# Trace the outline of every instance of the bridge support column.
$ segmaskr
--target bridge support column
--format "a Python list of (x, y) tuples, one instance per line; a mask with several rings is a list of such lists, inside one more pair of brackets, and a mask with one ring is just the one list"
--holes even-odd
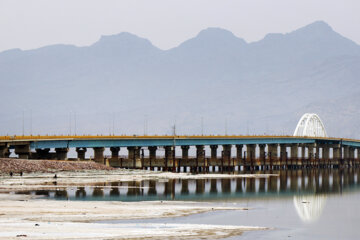
[(349, 147), (349, 167), (350, 165), (353, 166), (355, 165), (354, 158), (355, 160), (355, 148), (353, 147)]
[(278, 145), (276, 144), (268, 144), (268, 160), (270, 165), (270, 169), (274, 168), (273, 167), (273, 166), (277, 166), (278, 162)]
[(11, 153), (10, 154), (10, 150), (8, 147), (6, 151), (5, 149), (5, 154), (4, 154), (6, 158), (9, 158)]
[(120, 147), (110, 147), (111, 154), (111, 158), (112, 160), (116, 160), (120, 157), (119, 156)]
[(306, 148), (305, 144), (301, 144), (301, 157), (304, 163), (306, 156)]
[(5, 158), (9, 157), (8, 155), (9, 149), (7, 144), (3, 144), (5, 145), (0, 145), (0, 158)]
[(330, 149), (328, 145), (322, 145), (322, 164), (325, 166), (327, 166), (330, 161)]
[(85, 154), (87, 150), (87, 148), (76, 148), (77, 156), (79, 160), (85, 160)]
[(30, 145), (16, 145), (15, 148), (15, 153), (18, 154), (19, 158), (22, 159), (29, 159), (30, 153)]
[(225, 167), (225, 171), (230, 171), (232, 165), (231, 162), (231, 149), (232, 145), (223, 145), (223, 158), (224, 164), (223, 164)]
[(96, 147), (92, 148), (94, 149), (94, 161), (98, 163), (104, 164), (104, 152), (105, 148), (103, 147)]
[(243, 145), (241, 144), (237, 144), (239, 145), (235, 145), (236, 149), (236, 164), (234, 165), (238, 166), (238, 170), (240, 170), (240, 166), (243, 164), (242, 161), (243, 156), (242, 153)]
[(181, 145), (182, 153), (182, 158), (181, 160), (183, 164), (184, 168), (184, 172), (186, 172), (187, 166), (189, 166), (189, 154), (188, 154), (190, 146), (186, 145), (182, 146)]
[(58, 160), (67, 160), (67, 154), (69, 150), (68, 148), (55, 148), (56, 154), (57, 161)]
[(315, 144), (315, 150), (316, 148), (315, 153), (315, 158), (316, 162), (318, 162), (320, 158), (320, 148), (318, 144)]
[(157, 147), (155, 146), (150, 146), (149, 148), (148, 146), (149, 152), (149, 165), (151, 170), (152, 170), (154, 165), (156, 161), (156, 153)]
[(280, 168), (284, 168), (286, 164), (287, 156), (287, 145), (285, 144), (280, 144)]
[(36, 149), (35, 152), (36, 150), (36, 155), (37, 159), (50, 159), (50, 153), (49, 155), (50, 149), (51, 148), (46, 148), (44, 149)]
[(333, 166), (340, 167), (341, 161), (342, 156), (341, 151), (340, 145), (337, 145), (333, 146)]
[(343, 146), (344, 156), (344, 160), (346, 160), (346, 162), (349, 158), (350, 153), (350, 149), (349, 146)]
[(173, 153), (172, 146), (167, 146), (163, 147), (165, 148), (165, 171), (168, 171), (168, 168), (171, 168), (172, 169), (173, 164), (172, 160), (173, 162)]
[(291, 168), (296, 168), (298, 163), (298, 152), (299, 144), (291, 144)]
[(350, 153), (350, 147), (346, 145), (344, 146), (343, 144), (343, 159), (342, 157), (343, 162), (342, 162), (345, 166), (345, 164), (348, 165), (349, 165)]
[(188, 154), (190, 146), (181, 146), (182, 152), (182, 159), (186, 161), (188, 160), (189, 154)]
[(128, 147), (128, 162), (127, 167), (134, 168), (140, 167), (140, 163), (138, 162), (142, 162), (140, 160), (140, 147)]
[(210, 165), (211, 165), (213, 170), (214, 170), (214, 166), (217, 166), (218, 165), (217, 160), (217, 151), (218, 145), (210, 145), (211, 153), (211, 158), (209, 166)]
[(204, 145), (196, 145), (196, 172), (202, 171), (201, 170), (203, 165), (204, 167), (205, 163), (204, 165), (205, 161), (205, 154)]
[(260, 161), (260, 164), (263, 170), (264, 168), (265, 170), (266, 162), (265, 149), (266, 145), (264, 144), (259, 144)]
[(142, 168), (141, 163), (140, 155), (141, 147), (135, 147), (134, 154), (135, 152), (135, 161), (133, 167), (136, 168)]
[(307, 163), (308, 167), (312, 167), (314, 164), (315, 157), (314, 150), (315, 144), (309, 144), (307, 145), (308, 149), (308, 161)]
[(254, 169), (254, 165), (256, 156), (255, 153), (256, 145), (254, 144), (248, 144), (246, 145), (247, 149), (247, 157), (246, 166), (249, 170), (249, 168)]
[(121, 167), (119, 156), (120, 147), (110, 147), (111, 154), (111, 158), (106, 160), (106, 165), (110, 165), (112, 167)]

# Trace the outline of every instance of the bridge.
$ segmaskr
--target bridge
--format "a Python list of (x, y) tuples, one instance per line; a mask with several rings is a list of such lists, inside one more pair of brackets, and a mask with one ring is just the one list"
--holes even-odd
[[(174, 171), (189, 171), (199, 172), (214, 171), (215, 167), (219, 171), (231, 171), (243, 169), (272, 169), (310, 167), (327, 167), (358, 166), (360, 162), (360, 140), (335, 138), (327, 137), (324, 127), (319, 117), (315, 114), (305, 114), (299, 121), (293, 136), (237, 136), (233, 135), (219, 136), (212, 135), (208, 136), (180, 136), (176, 135), (170, 136), (0, 136), (0, 158), (9, 157), (11, 148), (21, 159), (47, 159), (68, 160), (67, 155), (70, 148), (76, 149), (78, 161), (90, 160), (116, 167), (169, 170)], [(88, 148), (94, 149), (94, 158), (85, 160), (85, 154)], [(128, 152), (127, 157), (118, 156), (121, 148), (126, 148)], [(196, 156), (189, 156), (189, 148), (194, 145), (196, 149)], [(111, 151), (111, 157), (104, 157), (104, 149), (108, 147)], [(160, 147), (166, 152), (164, 157), (156, 156)], [(181, 156), (176, 156), (175, 149), (181, 149)], [(222, 146), (221, 154), (218, 154), (218, 146)], [(236, 150), (236, 155), (232, 155), (233, 146)], [(207, 154), (205, 146), (209, 146), (210, 150)]]

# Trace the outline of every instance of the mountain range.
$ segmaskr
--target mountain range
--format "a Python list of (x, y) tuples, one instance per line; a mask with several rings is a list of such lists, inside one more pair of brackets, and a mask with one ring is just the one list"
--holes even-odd
[(125, 32), (110, 36), (103, 36), (94, 44), (84, 47), (68, 45), (53, 45), (31, 50), (12, 49), (0, 53), (1, 106), (0, 135), (22, 134), (22, 128), (26, 134), (68, 134), (76, 130), (77, 134), (172, 134), (171, 125), (176, 125), (178, 134), (292, 134), (301, 115), (307, 112), (315, 112), (321, 117), (330, 136), (360, 138), (360, 45), (336, 33), (326, 22), (318, 21), (286, 34), (270, 33), (260, 41), (248, 43), (227, 30), (219, 28), (209, 28), (202, 31), (196, 36), (169, 50), (162, 50), (156, 47), (148, 40)]

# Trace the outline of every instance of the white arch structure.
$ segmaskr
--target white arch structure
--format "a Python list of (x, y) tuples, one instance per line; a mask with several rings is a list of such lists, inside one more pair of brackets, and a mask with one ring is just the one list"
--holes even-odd
[(294, 132), (293, 136), (299, 136), (318, 137), (327, 137), (327, 134), (324, 126), (323, 123), (318, 115), (314, 113), (305, 113), (301, 118), (298, 123)]

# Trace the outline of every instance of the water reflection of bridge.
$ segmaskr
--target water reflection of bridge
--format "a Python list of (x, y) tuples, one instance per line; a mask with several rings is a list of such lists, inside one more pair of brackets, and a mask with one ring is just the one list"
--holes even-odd
[(280, 171), (278, 177), (274, 176), (267, 178), (243, 178), (221, 179), (171, 179), (165, 182), (154, 180), (123, 182), (102, 183), (91, 187), (69, 187), (66, 189), (55, 191), (34, 191), (38, 195), (43, 195), (56, 198), (68, 198), (76, 200), (94, 199), (101, 200), (119, 200), (126, 201), (141, 200), (174, 199), (178, 200), (195, 199), (230, 198), (253, 197), (288, 196), (296, 194), (335, 194), (354, 189), (360, 187), (360, 181), (359, 179), (360, 169), (346, 169), (342, 170), (334, 169), (310, 169), (308, 170), (302, 170)]

